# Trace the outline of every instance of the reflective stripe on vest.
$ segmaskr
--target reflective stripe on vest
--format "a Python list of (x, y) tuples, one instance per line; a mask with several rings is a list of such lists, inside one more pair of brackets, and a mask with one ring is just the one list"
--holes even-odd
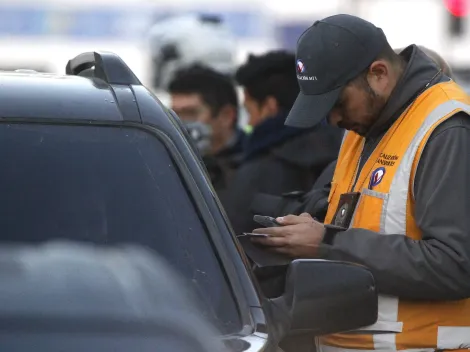
[(470, 105), (465, 104), (458, 101), (451, 100), (440, 105), (431, 112), (417, 133), (403, 158), (393, 180), (389, 193), (388, 201), (384, 202), (386, 215), (383, 216), (384, 224), (381, 224), (382, 233), (406, 234), (406, 204), (408, 196), (410, 175), (411, 175), (413, 162), (419, 146), (430, 129), (443, 117), (451, 113), (455, 110), (460, 109), (464, 111), (470, 112)]
[(341, 144), (340, 148), (341, 147), (342, 147), (347, 136), (348, 132), (347, 130), (344, 130)]
[[(458, 101), (450, 100), (440, 105), (430, 113), (414, 138), (402, 160), (399, 168), (396, 173), (390, 189), (389, 194), (379, 194), (371, 190), (365, 189), (361, 193), (369, 194), (378, 197), (385, 197), (380, 227), (381, 233), (406, 234), (406, 205), (409, 189), (409, 182), (412, 169), (412, 165), (416, 155), (417, 150), (423, 139), (429, 131), (442, 117), (448, 115), (457, 108), (470, 113), (470, 105), (465, 104)], [(351, 227), (354, 222), (354, 214), (351, 223)], [(346, 135), (343, 138), (343, 143)], [(414, 188), (412, 192), (414, 195)]]
[[(377, 224), (377, 231), (384, 235), (391, 234), (407, 235), (407, 228), (409, 199), (414, 183), (414, 175), (420, 155), (432, 131), (449, 116), (458, 111), (463, 111), (470, 115), (469, 99), (458, 92), (453, 93), (457, 100), (444, 100), (439, 104), (438, 90), (455, 89), (452, 84), (436, 87), (434, 93), (430, 92), (429, 98), (425, 98), (420, 103), (425, 105), (425, 99), (435, 102), (433, 110), (429, 109), (420, 125), (411, 128), (412, 133), (406, 141), (412, 141), (407, 145), (402, 143), (404, 153), (399, 156), (399, 162), (387, 176), (391, 176), (388, 191), (380, 192), (366, 188), (361, 189), (361, 197), (369, 196), (379, 200), (373, 204), (381, 204), (381, 213), (375, 211)], [(396, 297), (379, 295), (379, 317), (376, 324), (363, 328), (354, 335), (344, 334), (334, 335), (323, 338), (322, 342), (347, 348), (320, 345), (319, 351), (326, 352), (351, 352), (372, 350), (393, 351), (433, 351), (436, 347), (413, 349), (419, 347), (420, 330), (410, 331), (416, 324), (421, 328), (426, 314), (417, 317), (406, 315), (408, 309), (415, 314), (422, 314), (423, 306), (428, 303), (415, 303), (407, 301), (401, 301)], [(430, 347), (428, 341), (435, 341), (437, 349), (450, 350), (470, 348), (470, 317), (459, 320), (456, 312), (457, 319), (448, 318), (447, 313), (458, 311), (458, 307), (463, 307), (470, 313), (470, 302), (456, 301), (452, 302), (436, 302), (438, 309), (445, 312), (443, 316), (436, 313), (435, 318), (431, 312), (434, 304), (429, 303), (429, 308), (423, 310), (430, 311), (432, 334), (429, 325), (425, 333), (426, 347)], [(339, 154), (345, 159), (339, 160), (337, 168), (339, 175), (335, 175), (334, 180), (340, 180), (337, 185), (340, 190), (336, 195), (334, 190), (329, 194), (332, 200), (337, 201), (339, 193), (346, 192), (345, 187), (351, 176), (350, 170), (355, 159), (348, 159), (357, 154), (343, 150)], [(361, 333), (368, 334), (370, 342), (358, 342)], [(347, 144), (357, 150), (358, 141), (352, 137)], [(360, 227), (362, 215), (356, 223), (354, 217), (350, 226)], [(404, 323), (399, 320), (399, 306), (402, 320), (407, 324), (411, 322), (406, 333), (404, 329)], [(343, 161), (349, 166), (345, 169), (338, 166)], [(388, 149), (393, 151), (392, 147), (383, 146), (384, 150)], [(397, 336), (401, 338), (401, 343), (397, 343)], [(403, 309), (407, 318), (403, 320)], [(432, 94), (436, 94), (437, 102)], [(347, 178), (343, 181), (345, 174)]]
[[(458, 109), (470, 112), (470, 106), (457, 101), (447, 101), (439, 106), (428, 116), (416, 135), (405, 154), (395, 175), (387, 198), (384, 202), (384, 206), (382, 214), (381, 233), (406, 234), (406, 210), (412, 166), (418, 148), (423, 139), (430, 129), (443, 117)], [(470, 348), (470, 327), (438, 327), (438, 349), (455, 349), (459, 347)], [(398, 309), (399, 301), (397, 297), (385, 296), (379, 296), (379, 303), (380, 319), (387, 321), (397, 321), (398, 317)], [(396, 333), (390, 334), (380, 334), (374, 335), (374, 347), (377, 349), (385, 349), (396, 350)], [(393, 330), (389, 331), (401, 332), (401, 326), (399, 331)]]
[[(447, 101), (436, 108), (430, 113), (415, 136), (402, 159), (399, 167), (395, 174), (388, 194), (383, 194), (366, 189), (361, 190), (363, 194), (367, 194), (384, 199), (381, 219), (380, 230), (381, 234), (406, 234), (406, 208), (409, 189), (409, 182), (413, 163), (419, 146), (430, 129), (443, 117), (449, 114), (456, 109), (462, 109), (470, 112), (470, 106), (457, 101)], [(398, 321), (398, 311), (399, 299), (395, 297), (383, 295), (379, 295), (379, 318), (377, 324), (360, 329), (364, 331), (383, 331), (394, 332), (389, 334), (374, 334), (373, 339), (375, 349), (394, 351), (396, 350), (396, 333), (402, 333), (403, 323)], [(455, 342), (467, 344), (470, 349), (470, 328), (458, 328), (453, 332), (451, 327), (445, 327), (442, 331), (446, 346), (438, 346), (438, 348), (456, 348), (457, 346), (450, 347), (447, 340), (446, 336), (455, 333), (455, 337), (459, 336), (458, 331), (465, 332), (466, 336), (460, 336)]]

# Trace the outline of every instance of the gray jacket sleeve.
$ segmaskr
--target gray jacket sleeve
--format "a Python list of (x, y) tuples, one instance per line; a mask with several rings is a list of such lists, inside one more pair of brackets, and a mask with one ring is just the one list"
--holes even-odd
[(417, 223), (423, 234), (423, 240), (416, 241), (401, 235), (380, 235), (374, 232), (362, 229), (351, 229), (337, 234), (332, 245), (326, 248), (326, 259), (348, 261), (365, 265), (373, 272), (380, 293), (393, 295), (408, 299), (435, 300), (455, 300), (470, 297), (470, 118), (463, 113), (458, 113), (438, 127), (433, 133), (424, 150), (415, 179), (415, 216)]

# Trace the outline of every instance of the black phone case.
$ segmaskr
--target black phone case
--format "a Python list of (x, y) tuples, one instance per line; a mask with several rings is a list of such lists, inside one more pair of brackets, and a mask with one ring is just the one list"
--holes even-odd
[(335, 215), (333, 219), (332, 225), (338, 226), (342, 228), (349, 228), (350, 224), (358, 202), (360, 197), (360, 192), (355, 192), (353, 193), (345, 193), (340, 195), (340, 199), (338, 205)]
[(259, 245), (254, 244), (249, 236), (240, 236), (238, 238), (244, 250), (246, 255), (259, 267), (284, 266), (289, 265), (292, 259), (287, 256), (269, 251), (266, 247)]
[(282, 226), (273, 218), (268, 216), (254, 215), (253, 220), (261, 225), (265, 227), (277, 227)]

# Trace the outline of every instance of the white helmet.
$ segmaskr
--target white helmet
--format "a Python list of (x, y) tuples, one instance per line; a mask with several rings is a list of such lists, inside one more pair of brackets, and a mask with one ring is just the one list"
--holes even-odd
[(236, 68), (236, 51), (235, 38), (221, 21), (215, 16), (183, 15), (163, 20), (157, 23), (149, 31), (149, 41), (153, 70), (153, 89), (166, 90), (176, 71), (198, 63), (226, 74), (232, 74)]

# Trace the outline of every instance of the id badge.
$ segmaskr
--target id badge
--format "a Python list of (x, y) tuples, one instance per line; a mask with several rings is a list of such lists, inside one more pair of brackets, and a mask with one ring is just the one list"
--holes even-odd
[(339, 201), (337, 209), (333, 219), (332, 225), (334, 225), (345, 229), (349, 228), (353, 215), (360, 197), (360, 192), (354, 192), (352, 193), (345, 193), (341, 195)]

